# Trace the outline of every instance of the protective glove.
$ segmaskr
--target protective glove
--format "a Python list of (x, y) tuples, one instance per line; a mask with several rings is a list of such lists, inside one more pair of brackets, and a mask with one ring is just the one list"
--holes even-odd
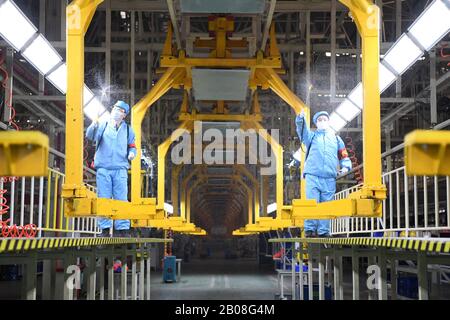
[(131, 161), (135, 158), (135, 154), (133, 152), (129, 152), (128, 156), (128, 160)]
[(303, 109), (296, 117), (296, 124), (299, 125), (305, 120), (305, 113)]
[(349, 169), (345, 167), (344, 166), (341, 170), (340, 168), (339, 175), (342, 175), (350, 171), (349, 170)]
[(99, 117), (95, 117), (92, 121), (92, 124), (90, 125), (94, 125), (92, 126), (97, 127), (99, 123)]

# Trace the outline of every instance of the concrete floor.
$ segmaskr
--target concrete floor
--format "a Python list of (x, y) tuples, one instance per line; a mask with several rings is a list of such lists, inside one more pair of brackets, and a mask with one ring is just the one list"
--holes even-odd
[(170, 300), (195, 300), (199, 299), (212, 300), (217, 300), (221, 299), (232, 300), (255, 299), (253, 300), (267, 299), (273, 299), (277, 291), (277, 284), (276, 273), (265, 266), (264, 269), (259, 267), (256, 259), (240, 259), (230, 260), (215, 258), (209, 259), (195, 259), (188, 262), (183, 262), (181, 270), (181, 281), (174, 283), (162, 283), (162, 272), (152, 272), (151, 285), (151, 299)]

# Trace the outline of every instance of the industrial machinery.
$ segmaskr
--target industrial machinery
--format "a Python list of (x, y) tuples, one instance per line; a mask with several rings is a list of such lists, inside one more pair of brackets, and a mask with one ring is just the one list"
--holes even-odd
[[(379, 217), (381, 213), (381, 204), (386, 194), (386, 189), (381, 183), (380, 106), (378, 72), (379, 60), (379, 8), (367, 0), (341, 0), (348, 7), (362, 37), (363, 89), (364, 112), (363, 117), (363, 143), (365, 164), (364, 168), (365, 184), (347, 199), (318, 204), (313, 200), (305, 200), (305, 180), (301, 184), (301, 199), (294, 200), (291, 205), (284, 205), (283, 194), (283, 147), (260, 125), (261, 115), (257, 91), (271, 89), (298, 113), (303, 109), (309, 116), (309, 109), (285, 84), (278, 75), (283, 70), (275, 36), (275, 26), (267, 24), (263, 36), (261, 49), (250, 48), (250, 40), (233, 36), (234, 24), (232, 15), (223, 15), (218, 7), (215, 11), (208, 7), (210, 38), (196, 38), (191, 42), (182, 39), (194, 49), (206, 50), (208, 54), (200, 57), (193, 54), (192, 49), (182, 47), (180, 32), (172, 14), (172, 23), (169, 27), (160, 63), (162, 76), (149, 92), (132, 109), (132, 126), (136, 134), (136, 149), (141, 150), (141, 124), (148, 109), (163, 95), (172, 88), (184, 90), (184, 97), (179, 117), (181, 123), (178, 129), (158, 147), (158, 193), (156, 198), (142, 198), (141, 193), (140, 163), (133, 160), (131, 172), (131, 203), (98, 198), (83, 185), (82, 169), (83, 131), (82, 92), (84, 75), (83, 39), (96, 8), (102, 1), (76, 0), (67, 7), (68, 32), (67, 43), (67, 66), (68, 74), (66, 126), (71, 145), (66, 154), (66, 179), (63, 189), (65, 212), (70, 217), (105, 216), (114, 219), (132, 219), (133, 226), (150, 226), (187, 232), (202, 233), (190, 222), (189, 207), (182, 201), (171, 217), (164, 208), (165, 157), (173, 141), (194, 130), (194, 123), (199, 121), (220, 122), (239, 122), (241, 130), (255, 129), (261, 137), (270, 144), (276, 159), (276, 217), (267, 217), (264, 210), (259, 209), (259, 201), (253, 199), (250, 188), (237, 176), (227, 176), (240, 185), (248, 200), (248, 225), (234, 234), (245, 234), (284, 228), (290, 226), (301, 226), (305, 218), (326, 219), (347, 216)], [(226, 109), (227, 101), (246, 100), (247, 87), (250, 92), (251, 110), (242, 114), (230, 114)], [(214, 108), (212, 113), (197, 113), (189, 103), (193, 96), (198, 100), (209, 101)], [(200, 13), (199, 7), (186, 5), (182, 11)], [(241, 49), (248, 50), (247, 57), (234, 57), (234, 52)], [(223, 90), (226, 83), (229, 87)], [(257, 7), (252, 10), (262, 10)]]

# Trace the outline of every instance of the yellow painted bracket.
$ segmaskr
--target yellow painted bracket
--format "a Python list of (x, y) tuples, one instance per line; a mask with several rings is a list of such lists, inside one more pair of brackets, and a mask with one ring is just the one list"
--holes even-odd
[(83, 183), (83, 136), (84, 122), (83, 105), (84, 69), (84, 36), (88, 28), (97, 7), (103, 0), (74, 0), (66, 7), (67, 43), (66, 53), (67, 69), (66, 119), (66, 146), (65, 183), (63, 186), (63, 196), (74, 197), (87, 197), (88, 193)]
[(165, 211), (157, 209), (156, 214), (153, 219), (148, 219), (148, 215), (143, 217), (146, 218), (138, 217), (131, 221), (132, 227), (150, 227), (157, 228), (165, 230), (171, 230), (177, 232), (189, 234), (194, 235), (206, 235), (206, 231), (202, 229), (195, 226), (195, 224), (188, 222), (184, 217), (176, 216), (170, 216), (168, 217)]
[(342, 217), (382, 217), (382, 201), (374, 199), (362, 199), (355, 195), (354, 198), (330, 201), (317, 204), (315, 200), (307, 200), (295, 199), (292, 203), (292, 218), (301, 219), (332, 219)]
[(405, 159), (406, 173), (409, 175), (423, 175), (432, 176), (437, 175), (450, 176), (450, 131), (422, 130), (416, 130), (405, 136)]
[(244, 228), (240, 228), (242, 229), (234, 230), (232, 233), (233, 236), (246, 236), (258, 234), (260, 232), (255, 232), (245, 231), (245, 229)]
[(237, 230), (233, 231), (233, 235), (237, 235), (241, 236), (246, 235), (251, 235), (257, 233), (263, 232), (267, 232), (273, 230), (281, 230), (290, 227), (294, 226), (290, 216), (286, 216), (288, 217), (278, 218), (264, 217), (260, 217), (259, 220), (254, 223), (250, 223), (241, 228)]
[(205, 230), (198, 227), (195, 227), (195, 225), (191, 224), (188, 225), (180, 227), (175, 227), (170, 230), (172, 230), (180, 233), (194, 235), (203, 236), (207, 235), (206, 231)]
[(154, 198), (143, 199), (139, 204), (116, 200), (94, 197), (90, 198), (69, 198), (64, 201), (64, 210), (66, 216), (71, 217), (84, 217), (89, 216), (98, 217), (106, 217), (112, 219), (148, 219), (151, 217), (156, 215), (156, 199)]
[(363, 119), (363, 143), (364, 173), (364, 186), (361, 190), (361, 194), (362, 198), (372, 198), (382, 200), (386, 198), (386, 189), (381, 180), (381, 132), (379, 76), (379, 65), (380, 43), (379, 39), (380, 29), (380, 8), (374, 4), (372, 0), (341, 0), (339, 1), (349, 8), (351, 16), (354, 20), (362, 40), (362, 68), (363, 102), (364, 112), (362, 113)]
[(5, 131), (0, 133), (0, 176), (43, 176), (47, 175), (49, 146), (49, 140), (47, 135), (37, 131)]

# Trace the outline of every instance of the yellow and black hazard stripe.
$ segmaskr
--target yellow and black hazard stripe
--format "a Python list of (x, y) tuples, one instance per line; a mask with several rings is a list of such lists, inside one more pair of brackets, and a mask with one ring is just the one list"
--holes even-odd
[(109, 245), (139, 244), (148, 243), (161, 243), (174, 241), (171, 239), (149, 238), (142, 238), (138, 239), (134, 238), (0, 238), (0, 253), (4, 253), (19, 252), (33, 250), (56, 249), (79, 247), (85, 247)]
[(333, 245), (356, 246), (363, 246), (382, 247), (400, 249), (432, 252), (439, 253), (450, 253), (450, 239), (430, 238), (426, 239), (408, 238), (364, 238), (358, 237), (360, 238), (290, 238), (270, 239), (269, 242), (291, 242), (314, 243), (328, 244)]

